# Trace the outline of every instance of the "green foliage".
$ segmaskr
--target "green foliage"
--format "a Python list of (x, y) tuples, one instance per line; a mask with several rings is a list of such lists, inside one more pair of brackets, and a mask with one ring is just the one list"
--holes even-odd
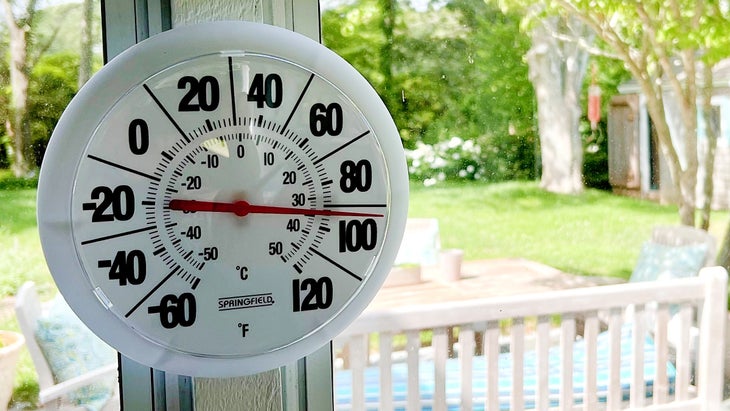
[[(73, 1), (47, 7), (38, 11), (35, 36), (38, 40), (34, 44), (43, 47), (47, 47), (46, 54), (53, 54), (67, 52), (78, 54), (80, 49), (81, 35), (80, 23), (83, 19), (83, 9), (81, 1)], [(100, 44), (101, 34), (101, 13), (100, 2), (96, 1), (94, 8), (94, 16), (92, 20), (92, 32), (94, 33), (95, 43)]]
[[(34, 65), (30, 74), (30, 82), (28, 94), (28, 116), (30, 124), (32, 139), (31, 143), (39, 166), (50, 136), (59, 118), (77, 90), (78, 54), (67, 51), (63, 51), (53, 54), (47, 54)], [(3, 123), (0, 128), (0, 168), (7, 168), (9, 165), (7, 157), (8, 149), (13, 144), (5, 133), (5, 127)], [(7, 106), (10, 96), (10, 90), (7, 86), (0, 95), (0, 117), (7, 114)], [(0, 65), (0, 79), (7, 78), (7, 65)]]
[(534, 149), (534, 142), (528, 142), (521, 141), (519, 136), (495, 136), (491, 141), (481, 144), (475, 144), (474, 140), (463, 140), (458, 137), (453, 137), (449, 140), (431, 144), (416, 142), (416, 149), (406, 150), (410, 179), (431, 186), (444, 181), (487, 181), (494, 182), (510, 180), (522, 180), (535, 179), (534, 164), (535, 153), (528, 151)]
[(535, 180), (539, 174), (537, 167), (537, 158), (539, 154), (539, 144), (537, 135), (531, 132), (515, 135), (507, 134), (499, 134), (481, 137), (488, 142), (482, 145), (487, 151), (484, 158), (486, 171), (485, 180), (494, 182), (510, 180)]
[[(9, 73), (7, 64), (5, 64), (5, 59), (0, 59), (0, 119), (7, 119), (9, 115), (7, 107), (8, 107), (10, 95), (10, 91), (8, 86), (9, 82)], [(6, 146), (11, 143), (6, 133), (4, 121), (0, 126), (0, 169), (9, 167), (8, 154), (6, 150)], [(5, 37), (0, 37), (0, 50), (7, 49), (2, 40)], [(0, 30), (0, 35), (3, 33)]]
[[(605, 40), (611, 51), (617, 55), (632, 71), (635, 76), (648, 79), (651, 83), (668, 75), (667, 70), (677, 70), (670, 65), (678, 63), (685, 52), (684, 61), (687, 56), (698, 57), (711, 65), (730, 56), (730, 19), (727, 8), (716, 2), (706, 2), (691, 0), (649, 0), (638, 2), (627, 2), (619, 0), (550, 0), (550, 4), (566, 12), (578, 15), (590, 24), (601, 39)], [(653, 87), (660, 87), (658, 80)]]
[(486, 171), (481, 158), (481, 148), (475, 145), (471, 140), (465, 141), (455, 136), (451, 140), (430, 145), (418, 141), (414, 150), (406, 150), (406, 156), (408, 163), (410, 178), (416, 181), (420, 181), (429, 186), (445, 180), (482, 180)]
[(0, 190), (33, 189), (37, 187), (37, 183), (38, 181), (37, 177), (31, 178), (20, 178), (13, 176), (9, 170), (0, 169)]
[[(442, 7), (430, 7), (425, 10), (415, 10), (406, 2), (396, 1), (391, 36), (382, 23), (385, 14), (378, 0), (360, 0), (323, 12), (323, 42), (358, 68), (379, 92), (394, 118), (406, 148), (415, 149), (420, 141), (426, 144), (445, 143), (457, 137), (479, 146), (483, 157), (472, 159), (487, 169), (480, 176), (494, 180), (514, 178), (534, 178), (535, 161), (534, 96), (523, 57), (529, 46), (529, 39), (519, 31), (519, 16), (504, 13), (494, 6), (480, 1), (453, 0)], [(457, 173), (446, 174), (458, 178)]]
[(583, 172), (584, 183), (586, 187), (604, 190), (611, 190), (611, 186), (609, 182), (608, 167), (608, 149), (607, 124), (603, 116), (603, 120), (599, 122), (596, 130), (591, 130), (590, 125), (587, 119), (582, 120), (580, 126), (583, 142), (584, 151)]
[[(77, 23), (81, 20), (82, 9), (79, 3), (64, 3), (38, 10), (31, 30), (29, 49), (29, 60), (35, 63), (31, 69), (28, 107), (33, 148), (38, 167), (53, 128), (65, 107), (77, 89), (77, 76), (81, 34)], [(0, 119), (8, 118), (8, 106), (11, 92), (9, 82), (8, 65), (8, 36), (4, 26), (0, 25), (0, 48), (2, 55), (0, 62)], [(0, 126), (0, 169), (9, 167), (8, 154), (12, 143), (6, 134), (4, 120)], [(100, 43), (101, 26), (100, 9), (97, 4), (93, 21), (96, 45)], [(94, 55), (92, 66), (98, 69), (101, 65), (101, 55)]]
[(70, 52), (60, 52), (43, 57), (32, 69), (29, 93), (29, 105), (28, 110), (31, 123), (31, 130), (33, 138), (32, 143), (38, 162), (42, 157), (53, 130), (59, 118), (77, 90), (78, 66), (78, 55)]
[(380, 59), (378, 51), (385, 41), (384, 33), (373, 29), (380, 26), (382, 14), (375, 0), (363, 0), (351, 5), (345, 5), (322, 13), (323, 38), (325, 45), (334, 50), (354, 66), (372, 83), (375, 88), (379, 89), (383, 82), (383, 75), (379, 72), (380, 64)]
[(506, 14), (488, 3), (463, 0), (453, 0), (446, 7), (458, 15), (460, 25), (467, 32), (466, 36), (453, 40), (449, 46), (453, 48), (456, 56), (449, 56), (447, 62), (453, 62), (446, 74), (450, 85), (446, 90), (450, 107), (455, 107), (459, 110), (451, 110), (439, 119), (441, 127), (457, 127), (455, 134), (467, 137), (482, 136), (489, 138), (497, 136), (534, 134), (534, 92), (528, 78), (528, 67), (523, 57), (529, 48), (529, 38), (519, 31), (520, 15)]

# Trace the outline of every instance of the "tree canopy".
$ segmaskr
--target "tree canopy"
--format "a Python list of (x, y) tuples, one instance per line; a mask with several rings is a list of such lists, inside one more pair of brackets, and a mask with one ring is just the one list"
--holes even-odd
[[(638, 83), (647, 100), (647, 107), (657, 134), (663, 156), (667, 159), (668, 169), (679, 196), (680, 218), (684, 224), (694, 225), (698, 163), (697, 140), (697, 116), (698, 82), (703, 64), (709, 67), (721, 59), (730, 56), (728, 45), (730, 31), (728, 17), (717, 3), (688, 0), (613, 0), (552, 0), (551, 4), (557, 9), (582, 19), (608, 45), (608, 50), (622, 60)], [(666, 113), (673, 113), (679, 120), (678, 127), (671, 128)], [(711, 88), (711, 79), (703, 79), (703, 83)]]
[[(520, 28), (524, 13), (502, 10), (496, 1), (455, 0), (429, 3), (427, 7), (413, 7), (410, 2), (402, 0), (358, 0), (343, 2), (322, 12), (324, 43), (346, 58), (371, 81), (393, 114), (406, 148), (413, 149), (419, 144), (434, 145), (441, 142), (449, 150), (454, 141), (468, 141), (473, 150), (468, 158), (453, 159), (454, 167), (429, 171), (433, 177), (445, 174), (446, 178), (461, 176), (467, 167), (470, 171), (466, 177), (491, 181), (510, 179), (534, 179), (540, 175), (540, 158), (536, 124), (536, 96), (528, 75), (528, 65), (525, 57), (531, 45), (530, 36)], [(32, 139), (37, 152), (41, 151), (63, 106), (74, 90), (70, 86), (78, 65), (79, 30), (57, 30), (54, 23), (60, 15), (68, 16), (66, 21), (80, 21), (82, 9), (78, 4), (69, 4), (38, 12), (31, 51), (38, 66), (29, 72), (31, 82), (42, 82), (29, 87)], [(583, 133), (584, 146), (590, 145), (592, 158), (605, 158), (605, 148)], [(591, 173), (605, 168), (604, 160), (590, 162)], [(0, 110), (7, 110), (7, 88), (0, 98)], [(51, 84), (62, 85), (52, 97), (49, 91)], [(0, 65), (0, 78), (8, 73), (6, 65)], [(59, 65), (64, 70), (53, 70), (46, 62)], [(95, 20), (97, 33), (99, 20)]]
[[(361, 0), (328, 10), (323, 15), (324, 43), (341, 55), (362, 72), (380, 93), (393, 115), (406, 148), (414, 148), (419, 141), (428, 144), (451, 141), (455, 137), (476, 143), (481, 149), (480, 162), (485, 172), (482, 177), (489, 180), (500, 180), (514, 178), (535, 178), (535, 160), (534, 93), (527, 77), (527, 66), (523, 57), (529, 47), (529, 38), (519, 30), (520, 16), (503, 12), (491, 3), (457, 0), (418, 11), (406, 3), (392, 1), (393, 8), (384, 8), (380, 0)], [(392, 28), (383, 27), (386, 12), (391, 15)]]
[[(3, 0), (5, 24), (0, 26), (0, 50), (4, 51), (0, 69), (0, 84), (4, 84), (0, 92), (0, 118), (6, 119), (0, 128), (0, 166), (6, 167), (16, 165), (19, 155), (23, 157), (21, 165), (16, 170), (18, 175), (25, 175), (40, 164), (42, 154), (55, 124), (77, 88), (76, 81), (80, 56), (81, 32), (75, 22), (82, 21), (82, 6), (76, 3), (69, 3), (38, 9), (36, 1), (18, 2)], [(96, 16), (93, 20), (95, 33), (100, 33), (100, 12), (96, 6)], [(100, 55), (96, 55), (92, 64), (98, 68), (101, 64)], [(16, 43), (12, 53), (10, 45), (13, 29), (16, 34), (11, 40)], [(11, 74), (11, 59), (13, 67), (19, 68)], [(10, 19), (15, 19), (13, 25), (17, 25), (11, 29)], [(19, 32), (26, 32), (26, 36), (19, 36)], [(101, 43), (98, 35), (95, 44)]]

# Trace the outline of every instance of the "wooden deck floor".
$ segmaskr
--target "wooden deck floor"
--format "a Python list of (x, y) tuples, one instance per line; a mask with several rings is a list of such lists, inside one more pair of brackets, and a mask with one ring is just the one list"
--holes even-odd
[(461, 279), (457, 281), (447, 281), (440, 271), (438, 266), (426, 267), (422, 268), (422, 281), (417, 284), (383, 287), (366, 310), (374, 310), (393, 307), (499, 296), (602, 285), (621, 282), (617, 279), (598, 277), (587, 277), (568, 274), (546, 265), (523, 259), (492, 259), (486, 260), (467, 261), (462, 264)]

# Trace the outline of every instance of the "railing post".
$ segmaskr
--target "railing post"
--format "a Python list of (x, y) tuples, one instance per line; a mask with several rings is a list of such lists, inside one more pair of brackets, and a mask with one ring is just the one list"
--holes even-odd
[(701, 275), (705, 280), (706, 296), (702, 309), (701, 328), (702, 332), (699, 339), (698, 386), (699, 396), (704, 402), (702, 410), (716, 410), (720, 408), (723, 394), (723, 371), (724, 361), (719, 361), (725, 357), (725, 328), (727, 320), (727, 272), (721, 266), (704, 269)]

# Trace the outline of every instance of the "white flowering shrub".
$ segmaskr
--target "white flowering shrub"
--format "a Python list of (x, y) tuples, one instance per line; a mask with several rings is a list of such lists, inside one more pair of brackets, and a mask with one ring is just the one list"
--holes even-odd
[(405, 151), (411, 180), (420, 181), (426, 186), (430, 186), (446, 180), (479, 180), (485, 177), (481, 146), (476, 145), (472, 140), (464, 140), (458, 137), (453, 137), (449, 140), (437, 143), (433, 145), (428, 145), (421, 142), (416, 142), (416, 149)]

